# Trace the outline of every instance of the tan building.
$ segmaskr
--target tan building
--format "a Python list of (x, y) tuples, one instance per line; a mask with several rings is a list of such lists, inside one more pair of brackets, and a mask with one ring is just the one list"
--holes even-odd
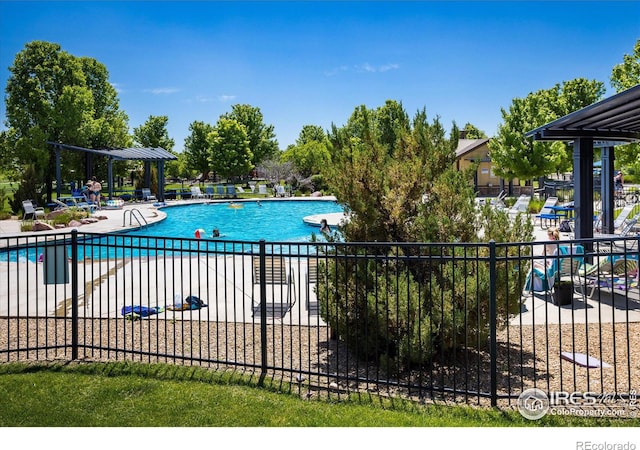
[(489, 156), (488, 138), (478, 139), (467, 139), (459, 138), (458, 145), (456, 151), (456, 170), (463, 170), (467, 169), (474, 164), (479, 163), (474, 178), (474, 186), (479, 197), (495, 197), (503, 190), (510, 196), (517, 196), (521, 194), (532, 194), (532, 186), (520, 186), (520, 182), (517, 178), (510, 182), (499, 177), (494, 173), (491, 159)]

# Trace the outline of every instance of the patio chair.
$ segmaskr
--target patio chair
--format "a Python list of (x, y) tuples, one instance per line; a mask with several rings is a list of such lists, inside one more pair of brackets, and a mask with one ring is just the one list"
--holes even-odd
[(259, 185), (258, 186), (258, 194), (260, 195), (264, 195), (266, 198), (268, 195), (267, 186), (263, 184)]
[(264, 282), (267, 288), (267, 297), (272, 297), (265, 299), (264, 305), (266, 314), (268, 318), (283, 318), (291, 309), (295, 303), (295, 291), (292, 287), (293, 279), (290, 272), (287, 268), (284, 257), (280, 256), (267, 256), (265, 259), (264, 276), (264, 281), (261, 276), (261, 266), (259, 257), (253, 256), (253, 290), (254, 294), (253, 305), (253, 317), (260, 317), (262, 312), (262, 304), (260, 296), (256, 299), (255, 296), (256, 286), (260, 286)]
[(209, 185), (205, 187), (205, 194), (204, 192), (205, 197), (210, 199), (214, 198), (215, 194), (214, 187), (210, 185)]
[(151, 192), (149, 188), (144, 188), (141, 190), (142, 196), (142, 200), (145, 201), (157, 201), (157, 198)]
[(38, 207), (34, 206), (32, 200), (26, 200), (22, 201), (23, 210), (24, 210), (23, 220), (27, 220), (29, 216), (32, 220), (36, 220), (40, 217), (44, 217), (46, 213), (43, 207)]
[(216, 185), (216, 189), (215, 193), (217, 197), (221, 198), (225, 198), (226, 196), (225, 190), (223, 185)]

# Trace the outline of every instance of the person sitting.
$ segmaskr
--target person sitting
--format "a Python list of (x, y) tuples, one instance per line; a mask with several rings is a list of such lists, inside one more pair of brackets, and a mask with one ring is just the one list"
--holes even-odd
[(543, 247), (542, 254), (545, 258), (535, 260), (532, 267), (527, 276), (525, 284), (524, 290), (530, 292), (537, 292), (550, 290), (553, 286), (559, 266), (557, 256), (566, 253), (566, 249), (560, 246), (555, 242), (560, 240), (560, 233), (557, 227), (552, 227), (547, 230), (547, 235), (550, 242)]
[(320, 231), (323, 233), (327, 234), (331, 233), (331, 230), (328, 224), (326, 219), (322, 219), (320, 223)]

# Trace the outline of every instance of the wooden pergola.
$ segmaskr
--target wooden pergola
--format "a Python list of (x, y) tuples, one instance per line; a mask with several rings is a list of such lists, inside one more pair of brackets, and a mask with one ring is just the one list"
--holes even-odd
[(610, 234), (614, 232), (614, 187), (613, 183), (615, 151), (615, 146), (627, 144), (640, 141), (640, 84), (634, 87), (574, 112), (526, 133), (527, 137), (542, 141), (564, 141), (572, 143), (573, 154), (575, 232), (575, 239), (593, 238), (593, 162), (594, 148), (601, 148), (602, 171), (601, 178), (601, 186), (603, 233)]
[[(178, 158), (171, 153), (161, 148), (120, 148), (92, 149), (53, 142), (46, 142), (54, 147), (56, 154), (56, 194), (60, 198), (62, 185), (61, 172), (61, 150), (68, 150), (85, 152), (89, 155), (98, 155), (106, 157), (108, 162), (108, 177), (109, 199), (113, 198), (113, 182), (112, 161), (135, 160), (144, 161), (145, 186), (149, 187), (151, 178), (151, 162), (157, 163), (159, 192), (157, 194), (158, 201), (164, 201), (164, 162), (168, 160), (175, 160)], [(87, 163), (87, 169), (86, 178), (91, 178), (91, 165)]]

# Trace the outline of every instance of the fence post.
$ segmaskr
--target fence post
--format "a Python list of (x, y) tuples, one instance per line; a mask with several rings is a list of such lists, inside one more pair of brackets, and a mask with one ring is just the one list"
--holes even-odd
[(490, 334), (489, 338), (490, 366), (490, 383), (491, 407), (497, 406), (497, 342), (496, 344), (497, 334), (496, 279), (496, 244), (494, 240), (489, 241), (489, 274), (490, 278), (489, 295)]
[(78, 327), (79, 329), (78, 318), (78, 263), (77, 265), (78, 257), (78, 230), (72, 230), (71, 245), (71, 256), (72, 260), (71, 265), (71, 285), (72, 307), (71, 313), (72, 315), (71, 343), (72, 349), (72, 360), (78, 359)]
[(267, 322), (266, 299), (267, 295), (266, 278), (266, 243), (264, 239), (259, 241), (259, 260), (260, 266), (259, 270), (260, 276), (260, 322), (261, 368), (261, 374), (259, 380), (259, 385), (262, 385), (267, 371)]

